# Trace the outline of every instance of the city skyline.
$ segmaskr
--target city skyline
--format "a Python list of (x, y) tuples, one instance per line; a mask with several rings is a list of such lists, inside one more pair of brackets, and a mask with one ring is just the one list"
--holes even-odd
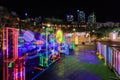
[(1, 5), (5, 7), (9, 10), (17, 12), (18, 15), (23, 18), (24, 17), (25, 17), (24, 13), (28, 12), (28, 17), (39, 17), (37, 16), (46, 17), (54, 17), (58, 18), (65, 19), (67, 14), (72, 14), (76, 19), (77, 17), (77, 10), (84, 11), (86, 15), (87, 18), (93, 11), (95, 13), (97, 21), (100, 22), (112, 21), (115, 22), (120, 22), (120, 18), (119, 13), (120, 15), (119, 6), (120, 8), (119, 3), (119, 1), (117, 0), (113, 1), (107, 0), (99, 0), (101, 1), (93, 0), (83, 0), (77, 1), (79, 0), (73, 1), (74, 0), (70, 1), (62, 1), (64, 0), (57, 1), (59, 0), (54, 1), (52, 0), (48, 1), (46, 0), (42, 1), (26, 0), (1, 0)]

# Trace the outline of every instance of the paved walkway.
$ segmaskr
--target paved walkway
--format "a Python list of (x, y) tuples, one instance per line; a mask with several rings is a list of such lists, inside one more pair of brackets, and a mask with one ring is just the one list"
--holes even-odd
[(90, 46), (91, 45), (87, 46), (80, 46), (75, 48), (75, 51), (71, 51), (69, 56), (67, 56), (61, 55), (61, 59), (57, 62), (55, 64), (51, 65), (52, 66), (41, 75), (34, 80), (119, 80), (115, 78), (117, 77), (116, 76), (113, 71), (111, 71), (108, 67), (104, 65), (103, 61), (99, 61), (95, 54), (95, 46)]

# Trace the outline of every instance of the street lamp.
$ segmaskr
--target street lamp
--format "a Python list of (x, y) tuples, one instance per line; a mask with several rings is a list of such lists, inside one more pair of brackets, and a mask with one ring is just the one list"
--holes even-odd
[(92, 32), (95, 32), (95, 30), (92, 30)]
[(43, 29), (45, 29), (44, 25), (42, 28)]
[(50, 27), (50, 24), (47, 24), (48, 27)]
[(73, 31), (75, 32), (76, 29), (74, 27)]
[(27, 20), (28, 16), (28, 13), (27, 12), (25, 14)]

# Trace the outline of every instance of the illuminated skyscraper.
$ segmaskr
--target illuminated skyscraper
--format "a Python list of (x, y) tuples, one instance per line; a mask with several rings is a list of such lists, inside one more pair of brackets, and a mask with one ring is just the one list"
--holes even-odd
[(85, 13), (83, 11), (77, 10), (78, 18), (78, 23), (80, 24), (85, 23)]
[(94, 13), (94, 12), (88, 16), (88, 23), (87, 21), (88, 25), (88, 28), (91, 29), (95, 29), (96, 17)]

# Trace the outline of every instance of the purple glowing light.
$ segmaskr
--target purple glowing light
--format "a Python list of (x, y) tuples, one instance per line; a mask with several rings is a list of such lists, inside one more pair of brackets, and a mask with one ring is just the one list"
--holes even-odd
[(94, 55), (91, 53), (92, 54), (88, 53), (84, 53), (79, 56), (78, 57), (79, 60), (85, 63), (90, 64), (98, 64), (99, 62), (98, 58)]

